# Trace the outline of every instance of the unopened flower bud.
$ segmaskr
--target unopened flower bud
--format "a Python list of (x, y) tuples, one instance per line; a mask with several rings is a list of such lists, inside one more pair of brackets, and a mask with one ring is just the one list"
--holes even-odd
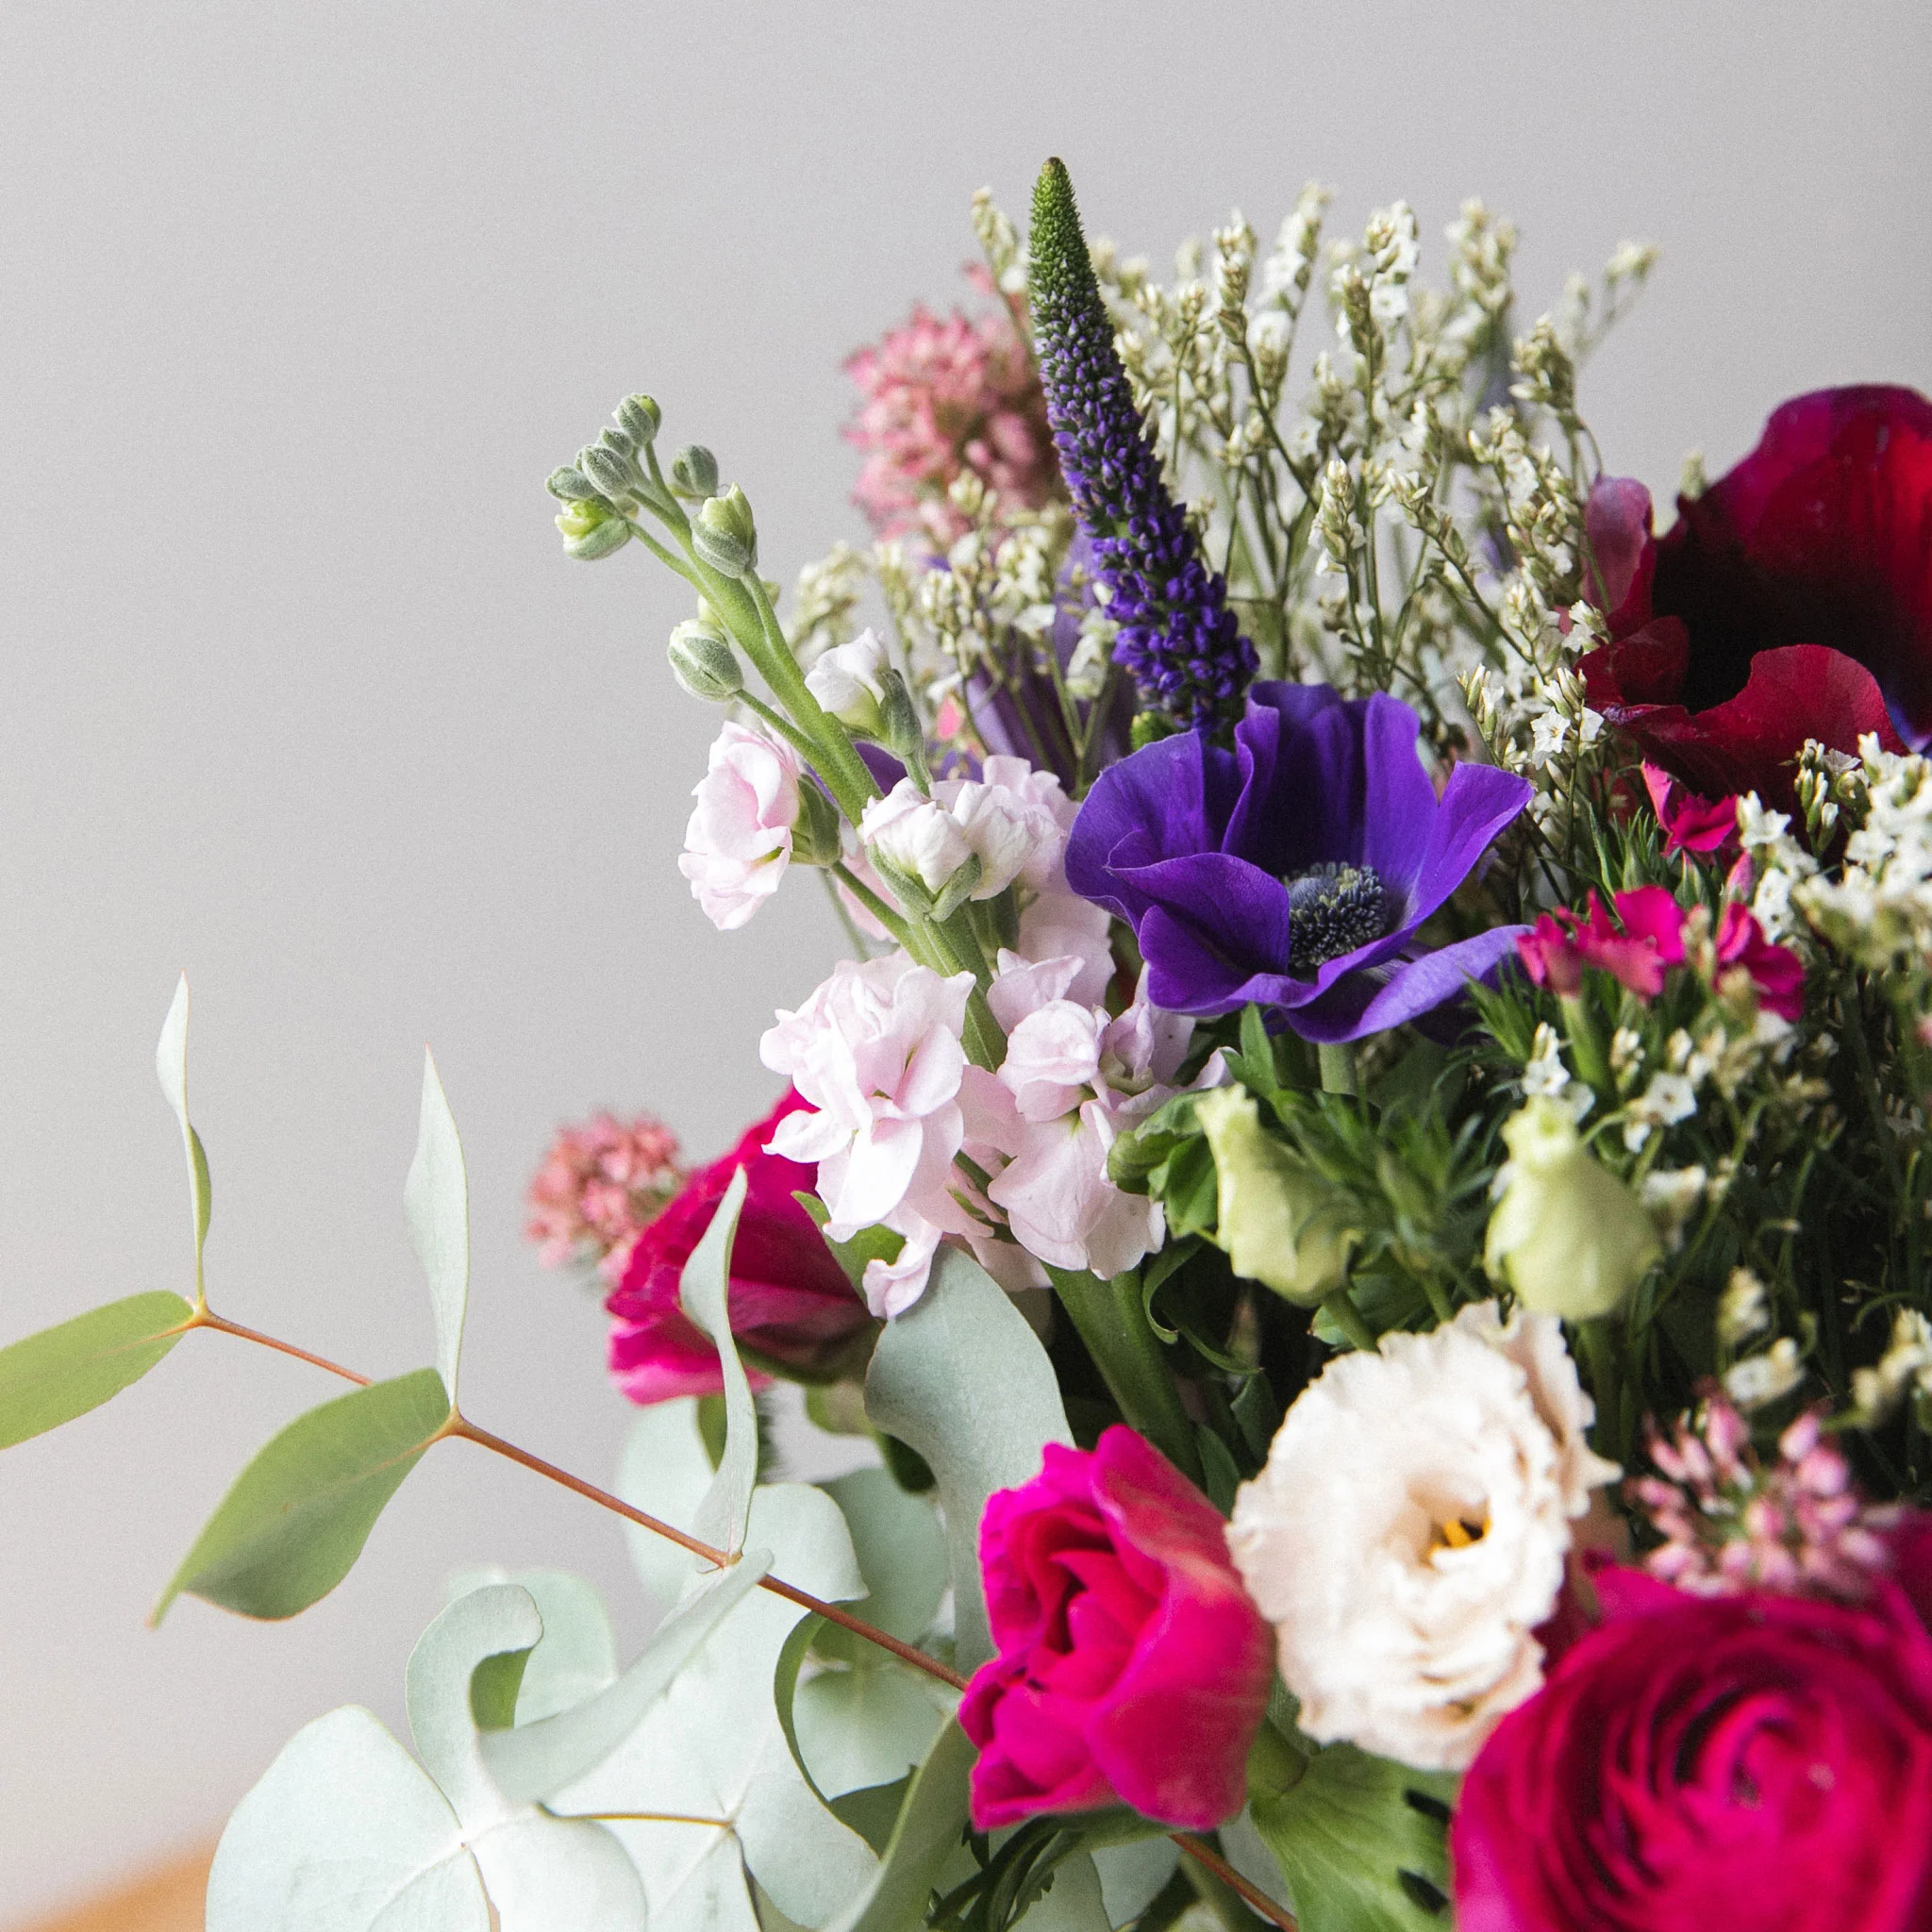
[(581, 471), (572, 466), (562, 466), (552, 472), (546, 479), (545, 488), (557, 499), (568, 503), (592, 500), (602, 493)]
[(757, 557), (756, 526), (748, 501), (736, 484), (724, 496), (708, 496), (692, 521), (691, 536), (693, 545), (702, 560), (727, 576), (738, 577), (755, 565)]
[(616, 500), (634, 494), (638, 479), (629, 459), (606, 447), (593, 445), (580, 452), (577, 466), (607, 497)]
[(924, 756), (924, 732), (905, 678), (894, 669), (885, 666), (878, 675), (880, 724), (878, 734), (880, 741), (908, 766)]
[(614, 423), (600, 429), (597, 445), (626, 458), (633, 457), (637, 446), (635, 441), (621, 425)]
[(841, 823), (838, 810), (819, 785), (808, 777), (799, 782), (800, 808), (792, 828), (791, 857), (794, 862), (823, 867), (838, 864), (841, 857)]
[(566, 554), (580, 560), (597, 560), (625, 546), (632, 534), (629, 521), (600, 497), (572, 502), (554, 521), (563, 536)]
[(671, 486), (675, 494), (684, 498), (701, 500), (715, 494), (718, 481), (718, 466), (714, 454), (703, 446), (692, 444), (681, 448), (673, 458), (670, 471)]
[(646, 447), (654, 441), (661, 423), (661, 412), (654, 399), (638, 393), (625, 398), (614, 412), (617, 423), (629, 434), (636, 447)]
[(672, 670), (681, 687), (691, 695), (707, 702), (727, 702), (743, 688), (742, 671), (726, 639), (700, 622), (687, 621), (674, 627), (667, 648)]
[(1349, 1197), (1295, 1157), (1287, 1146), (1262, 1129), (1256, 1100), (1240, 1087), (1225, 1087), (1199, 1095), (1194, 1110), (1216, 1163), (1217, 1226), (1212, 1239), (1226, 1252), (1236, 1274), (1259, 1282), (1297, 1306), (1314, 1307), (1342, 1285), (1360, 1230), (1350, 1224)]
[(1581, 1141), (1571, 1110), (1541, 1095), (1530, 1100), (1501, 1129), (1511, 1158), (1506, 1188), (1491, 1217), (1483, 1261), (1491, 1277), (1507, 1284), (1528, 1310), (1574, 1321), (1607, 1315), (1621, 1307), (1663, 1250), (1655, 1225), (1630, 1191), (1603, 1166)]
[(881, 736), (883, 722), (880, 704), (883, 693), (882, 675), (888, 668), (884, 645), (869, 627), (849, 642), (828, 649), (815, 662), (806, 677), (807, 688), (824, 710), (858, 735), (876, 739)]

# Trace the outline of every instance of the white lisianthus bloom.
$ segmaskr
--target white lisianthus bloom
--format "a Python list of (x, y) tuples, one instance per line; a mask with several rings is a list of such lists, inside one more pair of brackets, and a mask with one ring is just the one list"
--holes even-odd
[(1227, 1541), (1252, 1597), (1276, 1629), (1281, 1676), (1301, 1701), (1300, 1727), (1320, 1741), (1345, 1740), (1422, 1769), (1465, 1769), (1497, 1721), (1542, 1683), (1542, 1652), (1533, 1634), (1555, 1609), (1572, 1541), (1571, 1521), (1587, 1510), (1591, 1489), (1617, 1474), (1589, 1451), (1583, 1432), (1593, 1416), (1553, 1317), (1518, 1314), (1505, 1325), (1491, 1302), (1427, 1335), (1385, 1335), (1377, 1354), (1350, 1353), (1331, 1364), (1291, 1407), (1261, 1474), (1239, 1492)]
[(759, 1043), (763, 1064), (787, 1077), (815, 1111), (791, 1113), (780, 1124), (767, 1151), (819, 1167), (818, 1191), (829, 1214), (827, 1233), (841, 1241), (894, 1214), (910, 1193), (942, 1192), (963, 1133), (958, 1095), (966, 1061), (960, 1039), (972, 976), (964, 973), (946, 979), (901, 953), (867, 962), (843, 960), (796, 1012), (781, 1011)]
[(806, 675), (806, 686), (823, 708), (854, 731), (874, 738), (881, 730), (880, 704), (884, 694), (881, 675), (888, 664), (886, 647), (869, 627), (848, 642), (831, 648), (819, 657)]
[(791, 856), (794, 826), (799, 815), (802, 765), (793, 751), (760, 729), (726, 722), (710, 748), (707, 774), (693, 790), (697, 804), (688, 824), (679, 867), (705, 913), (721, 931), (744, 925), (777, 888)]

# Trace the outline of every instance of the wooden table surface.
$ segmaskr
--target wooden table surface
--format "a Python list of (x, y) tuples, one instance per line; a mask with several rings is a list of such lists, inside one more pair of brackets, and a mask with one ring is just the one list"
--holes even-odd
[(126, 1884), (29, 1928), (29, 1932), (203, 1932), (206, 1882), (213, 1852), (209, 1848), (156, 1868)]

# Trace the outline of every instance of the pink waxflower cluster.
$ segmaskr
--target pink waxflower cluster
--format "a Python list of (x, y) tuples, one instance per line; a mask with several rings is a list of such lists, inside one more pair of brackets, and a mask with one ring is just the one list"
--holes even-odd
[[(1668, 967), (1685, 962), (1690, 916), (1665, 887), (1648, 886), (1614, 894), (1615, 922), (1592, 890), (1583, 917), (1566, 907), (1541, 916), (1531, 930), (1517, 939), (1518, 953), (1532, 981), (1568, 999), (1579, 993), (1584, 968), (1606, 970), (1642, 1000), (1654, 999), (1662, 990)], [(1740, 903), (1726, 902), (1719, 917), (1711, 960), (1713, 977), (1740, 969), (1748, 975), (1761, 1008), (1787, 1021), (1797, 1021), (1803, 1010), (1804, 966), (1795, 952), (1769, 941), (1755, 915)]]
[(627, 1124), (602, 1110), (585, 1124), (560, 1127), (528, 1190), (526, 1235), (539, 1244), (542, 1264), (555, 1268), (573, 1261), (591, 1264), (612, 1285), (619, 1280), (640, 1234), (682, 1187), (685, 1177), (676, 1136), (653, 1115), (641, 1114)]
[(1888, 1539), (1856, 1486), (1842, 1450), (1824, 1436), (1818, 1413), (1807, 1410), (1779, 1436), (1776, 1460), (1766, 1468), (1752, 1447), (1748, 1424), (1734, 1405), (1712, 1388), (1694, 1417), (1680, 1418), (1668, 1436), (1653, 1424), (1645, 1450), (1657, 1474), (1631, 1477), (1625, 1493), (1666, 1541), (1644, 1560), (1651, 1574), (1695, 1594), (1727, 1594), (1754, 1587), (1781, 1591), (1808, 1591), (1847, 1599), (1861, 1599), (1890, 1561)]
[(974, 473), (1010, 508), (1039, 508), (1058, 491), (1058, 470), (1040, 381), (1028, 347), (1004, 306), (974, 320), (958, 311), (943, 319), (920, 305), (906, 325), (850, 357), (845, 367), (862, 394), (859, 406), (844, 435), (865, 457), (853, 499), (883, 537), (923, 531), (941, 550), (964, 533), (968, 523), (947, 498), (948, 488), (962, 472)]

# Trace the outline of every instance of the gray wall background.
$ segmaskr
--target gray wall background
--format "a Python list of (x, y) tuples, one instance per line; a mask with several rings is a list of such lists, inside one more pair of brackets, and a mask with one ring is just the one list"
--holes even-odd
[[(590, 571), (561, 558), (540, 482), (635, 387), (660, 397), (670, 437), (708, 441), (753, 496), (774, 575), (854, 535), (841, 357), (924, 299), (954, 301), (982, 181), (1017, 213), (1046, 153), (1070, 159), (1091, 226), (1160, 261), (1239, 203), (1266, 239), (1306, 177), (1335, 183), (1341, 222), (1406, 193), (1439, 266), (1441, 228), (1471, 192), (1518, 220), (1528, 312), (1629, 234), (1664, 246), (1652, 291), (1588, 373), (1586, 405), (1612, 464), (1668, 492), (1689, 445), (1727, 465), (1784, 395), (1850, 378), (1932, 382), (1927, 29), (1918, 5), (755, 5), (675, 10), (646, 0), (531, 6), (288, 1), (276, 6), (11, 6), (0, 23), (0, 1336), (19, 1335), (118, 1294), (187, 1282), (181, 1157), (150, 1069), (154, 1038), (183, 965), (195, 990), (192, 1091), (216, 1184), (209, 1273), (216, 1307), (381, 1374), (427, 1359), (430, 1320), (399, 1215), (424, 1041), (432, 1041), (470, 1153), (476, 1270), (466, 1406), (478, 1420), (593, 1478), (610, 1470), (626, 1413), (603, 1382), (595, 1306), (538, 1268), (520, 1237), (522, 1186), (555, 1121), (602, 1103), (657, 1108), (707, 1157), (767, 1099), (755, 1038), (835, 957), (834, 928), (807, 880), (737, 937), (711, 931), (673, 864), (713, 719), (673, 689), (660, 658), (681, 589), (634, 554)], [(158, 1635), (142, 1618), (208, 1510), (254, 1447), (332, 1384), (241, 1344), (198, 1336), (114, 1406), (0, 1462), (0, 1925), (216, 1827), (298, 1724), (346, 1700), (398, 1717), (405, 1654), (458, 1562), (561, 1562), (626, 1591), (616, 1524), (461, 1444), (430, 1457), (391, 1508), (351, 1580), (302, 1621), (254, 1626), (184, 1601)]]

